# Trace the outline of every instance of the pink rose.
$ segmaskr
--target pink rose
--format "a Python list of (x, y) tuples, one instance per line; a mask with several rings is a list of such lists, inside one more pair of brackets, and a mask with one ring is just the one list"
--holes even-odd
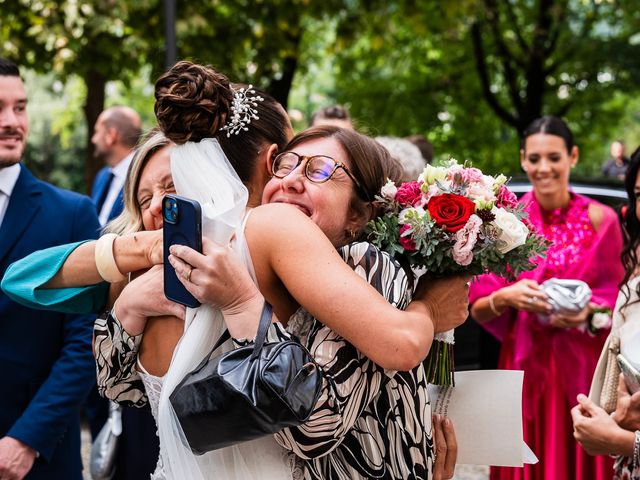
[(456, 232), (456, 241), (454, 245), (452, 255), (455, 262), (462, 266), (467, 266), (473, 261), (473, 249), (477, 242), (478, 235), (482, 222), (481, 218), (474, 214), (473, 214), (462, 229)]
[(402, 247), (407, 251), (416, 251), (416, 245), (415, 241), (410, 233), (404, 233), (411, 228), (410, 225), (405, 224), (400, 227), (400, 233), (399, 242)]
[(496, 196), (497, 198), (497, 202), (498, 206), (503, 207), (512, 208), (516, 208), (518, 204), (518, 200), (516, 195), (508, 189), (505, 185), (501, 185), (498, 192)]
[(422, 192), (419, 182), (413, 181), (402, 184), (398, 189), (395, 198), (397, 202), (404, 206), (417, 206), (422, 205), (423, 201)]

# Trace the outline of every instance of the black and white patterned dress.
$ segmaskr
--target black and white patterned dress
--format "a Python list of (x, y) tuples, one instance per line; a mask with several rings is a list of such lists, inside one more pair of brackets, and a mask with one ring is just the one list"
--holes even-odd
[[(341, 480), (381, 478), (386, 479), (429, 479), (433, 466), (433, 450), (431, 412), (424, 370), (422, 364), (409, 372), (386, 371), (359, 352), (355, 347), (300, 308), (291, 318), (286, 332), (275, 323), (268, 336), (282, 338), (292, 333), (308, 348), (323, 372), (323, 390), (315, 409), (308, 421), (299, 427), (286, 429), (275, 435), (278, 443), (295, 455), (297, 472), (302, 478)], [(111, 319), (97, 321), (95, 331), (99, 389), (108, 397), (118, 402), (139, 405), (146, 400), (134, 365), (140, 338), (129, 338), (124, 332), (105, 324), (115, 320)], [(404, 309), (411, 299), (407, 276), (400, 266), (387, 255), (368, 243), (354, 243), (339, 249), (343, 259), (397, 308)]]

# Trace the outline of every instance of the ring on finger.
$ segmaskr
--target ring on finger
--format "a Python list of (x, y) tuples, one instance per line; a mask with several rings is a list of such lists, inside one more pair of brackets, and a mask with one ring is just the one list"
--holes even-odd
[(528, 299), (528, 303), (533, 303), (537, 301), (537, 297), (533, 296), (532, 296)]
[(188, 272), (185, 277), (186, 281), (189, 282), (190, 282), (190, 278), (193, 270), (193, 267), (191, 266), (189, 266), (189, 268)]

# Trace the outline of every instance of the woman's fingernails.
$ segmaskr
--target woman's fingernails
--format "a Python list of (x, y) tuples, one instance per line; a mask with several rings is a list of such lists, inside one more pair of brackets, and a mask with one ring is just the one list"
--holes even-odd
[(170, 264), (174, 266), (175, 258), (173, 255), (169, 255), (168, 258)]

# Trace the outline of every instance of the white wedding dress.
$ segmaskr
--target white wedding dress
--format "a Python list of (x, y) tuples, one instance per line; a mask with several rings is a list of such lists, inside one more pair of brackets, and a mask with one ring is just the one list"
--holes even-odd
[[(168, 397), (186, 374), (193, 370), (208, 353), (225, 328), (223, 317), (220, 311), (204, 304), (196, 309), (187, 308), (184, 334), (175, 349), (169, 370), (163, 378), (151, 377), (140, 368), (149, 397), (150, 405), (156, 419), (160, 441), (160, 460), (154, 479), (225, 480), (292, 480), (293, 460), (287, 452), (270, 436), (196, 456), (191, 451)], [(251, 272), (252, 265), (245, 242), (242, 221), (246, 207), (248, 192), (234, 171), (216, 140), (206, 139), (197, 143), (190, 142), (184, 145), (174, 147), (171, 152), (171, 166), (174, 183), (178, 194), (198, 201), (202, 207), (203, 219), (203, 236), (222, 244), (228, 244), (233, 236), (236, 251), (242, 258)], [(230, 340), (222, 347), (222, 351), (232, 349)]]

